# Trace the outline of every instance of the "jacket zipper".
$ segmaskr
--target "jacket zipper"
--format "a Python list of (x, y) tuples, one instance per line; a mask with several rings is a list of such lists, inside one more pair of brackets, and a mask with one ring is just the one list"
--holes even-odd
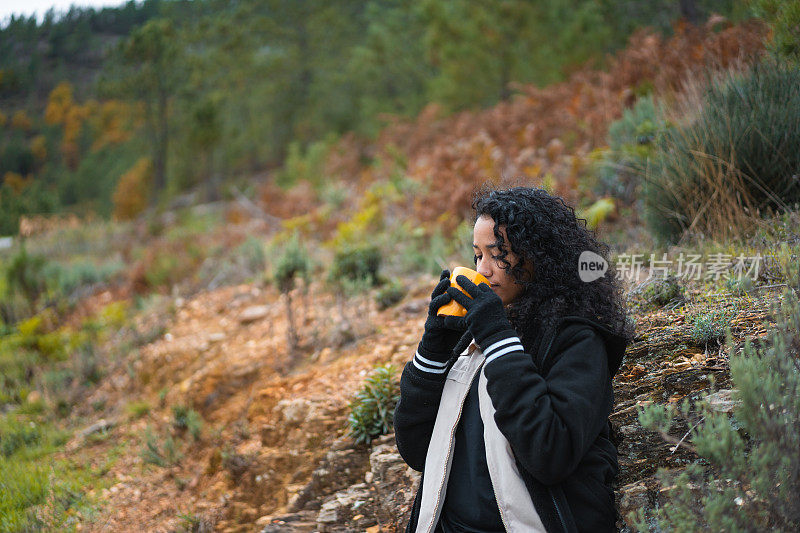
[[(447, 465), (450, 461), (450, 456), (453, 452), (453, 446), (454, 434), (457, 428), (463, 409), (463, 400), (460, 404), (457, 419), (456, 417), (456, 422), (451, 429), (449, 440), (448, 453), (445, 459), (445, 470), (447, 469)], [(439, 510), (439, 503), (441, 498), (442, 488), (448, 481), (446, 478), (443, 483), (438, 488), (435, 508)], [(436, 513), (434, 513), (434, 519), (426, 530), (430, 533), (435, 529)]]
[(555, 497), (552, 492), (552, 491), (548, 486), (548, 491), (551, 497), (551, 499), (556, 509), (563, 531), (567, 532), (568, 531), (565, 524), (562, 514)]

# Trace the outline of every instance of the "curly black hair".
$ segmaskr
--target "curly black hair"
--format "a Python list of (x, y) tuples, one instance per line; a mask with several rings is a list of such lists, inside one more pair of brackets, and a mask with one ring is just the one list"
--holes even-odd
[[(609, 246), (597, 240), (595, 233), (587, 228), (585, 219), (577, 218), (574, 209), (557, 196), (553, 196), (543, 189), (521, 186), (500, 190), (485, 185), (475, 192), (472, 204), (475, 213), (474, 222), (484, 215), (493, 219), (500, 264), (523, 289), (518, 298), (506, 307), (508, 316), (526, 348), (530, 347), (538, 332), (553, 325), (558, 318), (565, 315), (578, 315), (597, 321), (630, 341), (633, 337), (634, 324), (628, 320), (622, 286), (609, 259)], [(604, 258), (610, 266), (603, 276), (591, 282), (583, 282), (578, 275), (579, 256), (585, 251), (590, 251)], [(510, 249), (520, 260), (515, 266), (504, 260)], [(524, 270), (523, 263), (532, 264), (534, 274), (532, 278)], [(509, 242), (505, 243), (499, 226), (505, 226)]]

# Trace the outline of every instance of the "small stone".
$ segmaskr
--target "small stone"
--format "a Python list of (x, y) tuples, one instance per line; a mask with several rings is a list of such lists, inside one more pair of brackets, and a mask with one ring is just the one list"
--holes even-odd
[(708, 402), (710, 408), (715, 411), (725, 413), (732, 413), (734, 409), (740, 405), (742, 401), (734, 401), (732, 395), (732, 390), (728, 389), (722, 389), (707, 396), (706, 399)]
[(29, 404), (33, 404), (38, 403), (41, 399), (42, 397), (40, 392), (35, 390), (29, 393), (26, 399)]
[(245, 309), (239, 316), (239, 322), (242, 324), (249, 324), (264, 318), (268, 315), (269, 311), (269, 307), (262, 305), (255, 306), (251, 306)]
[(317, 523), (325, 524), (337, 522), (338, 514), (337, 510), (341, 506), (337, 500), (333, 500), (323, 504), (317, 517)]
[(225, 333), (221, 332), (213, 332), (208, 335), (207, 339), (209, 343), (214, 343), (219, 342), (225, 339)]
[(77, 436), (80, 438), (84, 438), (91, 434), (102, 431), (105, 431), (115, 426), (117, 422), (113, 421), (109, 421), (102, 419), (97, 422), (78, 432)]

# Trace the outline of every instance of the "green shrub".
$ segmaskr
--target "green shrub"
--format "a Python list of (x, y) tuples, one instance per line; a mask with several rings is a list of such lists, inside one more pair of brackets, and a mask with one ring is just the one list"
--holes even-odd
[(145, 463), (148, 463), (163, 467), (174, 465), (178, 463), (182, 458), (182, 454), (178, 449), (176, 443), (171, 436), (167, 436), (163, 441), (163, 445), (159, 446), (160, 437), (152, 431), (149, 425), (145, 431), (143, 447), (140, 454)]
[(800, 0), (750, 0), (750, 4), (756, 15), (766, 20), (771, 25), (771, 39), (768, 43), (769, 48), (780, 57), (792, 61), (796, 64), (800, 63)]
[(158, 254), (154, 259), (149, 269), (145, 272), (144, 277), (149, 287), (159, 287), (178, 282), (182, 268), (181, 260), (173, 254)]
[(24, 447), (39, 445), (43, 439), (43, 433), (40, 426), (25, 416), (20, 420), (13, 416), (9, 415), (0, 420), (0, 456), (9, 457), (18, 450)]
[(800, 201), (800, 188), (795, 185), (800, 161), (800, 75), (800, 70), (766, 60), (743, 74), (731, 74), (711, 82), (689, 124), (669, 129), (658, 136), (644, 184), (644, 218), (659, 243), (674, 243), (689, 228), (698, 233), (740, 233), (749, 228), (751, 219), (770, 209), (782, 211)]
[(312, 262), (305, 247), (303, 245), (297, 232), (295, 232), (282, 247), (281, 251), (276, 261), (272, 274), (272, 278), (280, 291), (286, 293), (290, 291), (294, 288), (296, 280), (301, 279), (308, 283), (312, 269)]
[(276, 182), (283, 188), (288, 188), (305, 179), (317, 188), (324, 180), (324, 169), (325, 161), (331, 146), (335, 140), (335, 136), (330, 136), (326, 139), (310, 143), (304, 151), (299, 141), (292, 141), (288, 147), (288, 151), (283, 168), (278, 174)]
[[(778, 324), (769, 332), (767, 341), (755, 346), (746, 338), (743, 352), (730, 354), (730, 367), (732, 382), (733, 417), (712, 408), (710, 402), (703, 400), (695, 404), (697, 421), (685, 442), (702, 458), (675, 478), (664, 471), (659, 472), (662, 483), (671, 485), (670, 496), (664, 505), (652, 512), (640, 509), (635, 516), (637, 528), (644, 531), (651, 530), (649, 522), (663, 531), (745, 531), (762, 530), (791, 532), (800, 530), (800, 390), (800, 354), (796, 351), (800, 343), (800, 303), (793, 291), (785, 291), (782, 304), (774, 306)], [(666, 434), (672, 423), (675, 410), (653, 405), (640, 412), (639, 421), (645, 427)], [(685, 401), (681, 409), (683, 416), (691, 416), (689, 402)], [(729, 333), (726, 341), (732, 351), (733, 343)], [(704, 464), (713, 466), (709, 473)]]
[(295, 231), (283, 246), (274, 268), (272, 278), (284, 297), (288, 322), (287, 333), (287, 345), (291, 353), (296, 353), (300, 340), (295, 319), (295, 308), (292, 301), (291, 292), (298, 279), (303, 279), (307, 288), (313, 267), (311, 259), (300, 240), (299, 234)]
[(747, 276), (742, 276), (738, 277), (732, 276), (727, 276), (724, 283), (726, 289), (733, 294), (737, 296), (743, 296), (752, 293), (755, 289), (755, 285), (751, 277)]
[(609, 149), (603, 152), (593, 169), (597, 179), (593, 190), (600, 197), (610, 196), (618, 199), (628, 206), (637, 201), (641, 177), (646, 169), (648, 159), (652, 154), (655, 139), (659, 133), (666, 130), (668, 126), (663, 117), (663, 111), (652, 96), (647, 96), (638, 99), (632, 107), (623, 111), (623, 117), (609, 125), (608, 136)]
[(36, 352), (22, 348), (12, 341), (0, 342), (0, 405), (8, 403), (18, 404), (23, 402), (31, 383), (31, 376), (35, 375), (41, 363), (41, 358)]
[(34, 179), (32, 183), (18, 193), (7, 183), (0, 184), (0, 235), (16, 235), (19, 230), (19, 220), (22, 215), (33, 213), (53, 213), (58, 206), (58, 197), (42, 179)]
[(614, 199), (605, 197), (598, 200), (584, 210), (580, 210), (577, 214), (578, 217), (586, 220), (586, 227), (591, 230), (595, 230), (601, 224), (611, 215), (616, 211), (616, 203)]
[(777, 261), (780, 272), (788, 286), (796, 291), (800, 291), (800, 260), (797, 259), (800, 257), (800, 245), (790, 246), (785, 242), (782, 242), (776, 254)]
[(49, 287), (60, 295), (69, 295), (80, 288), (102, 282), (107, 282), (126, 268), (123, 263), (117, 260), (112, 260), (98, 264), (88, 259), (84, 259), (69, 263), (49, 262), (43, 272)]
[(6, 276), (8, 288), (12, 292), (18, 292), (23, 295), (28, 302), (33, 307), (41, 294), (47, 289), (47, 280), (45, 276), (45, 266), (47, 262), (45, 257), (40, 255), (28, 254), (24, 244), (17, 254), (12, 257), (6, 271)]
[(134, 420), (140, 418), (149, 413), (150, 409), (149, 403), (145, 401), (133, 401), (126, 405), (126, 410)]
[(683, 301), (685, 291), (674, 274), (670, 274), (666, 276), (654, 279), (642, 291), (642, 297), (646, 303), (652, 306), (662, 307), (672, 303)]
[(365, 245), (349, 245), (336, 251), (328, 276), (328, 280), (333, 286), (343, 288), (343, 281), (364, 282), (374, 287), (381, 283), (379, 272), (382, 261), (382, 256), (379, 247), (375, 245), (363, 244)]
[(202, 420), (199, 414), (195, 410), (183, 405), (174, 405), (172, 408), (172, 423), (173, 427), (182, 432), (187, 431), (195, 440), (199, 440), (202, 428)]
[(357, 392), (354, 399), (349, 404), (350, 413), (348, 417), (349, 435), (354, 438), (356, 443), (362, 442), (368, 444), (372, 439), (389, 432), (392, 428), (394, 411), (400, 396), (399, 381), (395, 379), (396, 369), (388, 364), (383, 366), (376, 367), (371, 376), (368, 377), (362, 389)]
[(731, 317), (729, 313), (724, 310), (714, 310), (709, 312), (700, 314), (694, 317), (691, 321), (691, 331), (690, 335), (692, 343), (701, 347), (706, 347), (711, 343), (717, 342), (725, 338), (726, 328)]
[(394, 281), (379, 289), (375, 297), (379, 309), (383, 310), (393, 306), (402, 300), (407, 292), (405, 285), (398, 281)]

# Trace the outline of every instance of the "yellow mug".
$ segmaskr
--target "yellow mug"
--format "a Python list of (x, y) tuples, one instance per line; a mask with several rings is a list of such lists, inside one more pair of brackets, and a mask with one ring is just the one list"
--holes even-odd
[[(458, 288), (463, 293), (469, 296), (463, 288), (456, 283), (456, 277), (460, 275), (464, 275), (471, 281), (477, 285), (483, 283), (490, 285), (489, 281), (481, 274), (474, 270), (464, 267), (455, 267), (450, 277), (451, 286)], [(454, 300), (438, 308), (437, 315), (447, 315), (460, 317), (466, 315), (466, 309)]]

